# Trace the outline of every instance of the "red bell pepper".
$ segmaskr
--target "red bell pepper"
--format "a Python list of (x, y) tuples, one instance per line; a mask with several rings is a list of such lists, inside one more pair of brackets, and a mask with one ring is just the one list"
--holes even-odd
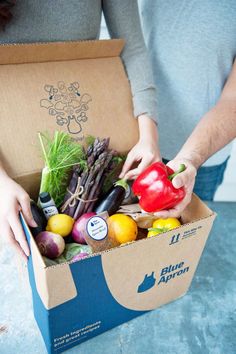
[(140, 174), (134, 182), (132, 187), (134, 194), (140, 197), (139, 203), (142, 209), (147, 212), (155, 212), (163, 210), (167, 210), (177, 205), (185, 196), (185, 191), (183, 187), (176, 189), (171, 182), (174, 177), (179, 173), (185, 170), (185, 165), (180, 165), (180, 169), (175, 173), (172, 169), (161, 162), (156, 162), (151, 165)]

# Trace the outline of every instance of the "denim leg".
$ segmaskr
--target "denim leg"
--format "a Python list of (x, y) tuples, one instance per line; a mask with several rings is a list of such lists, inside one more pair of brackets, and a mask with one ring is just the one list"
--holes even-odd
[[(213, 166), (204, 166), (199, 168), (197, 174), (194, 189), (193, 191), (200, 197), (200, 199), (208, 201), (212, 201), (216, 192), (217, 188), (219, 187), (223, 180), (225, 170), (227, 166), (228, 161), (228, 157), (222, 164)], [(166, 163), (169, 161), (163, 158), (163, 162)]]
[(197, 174), (194, 189), (194, 193), (196, 193), (202, 200), (211, 201), (213, 200), (217, 189), (221, 184), (223, 180), (225, 170), (227, 166), (228, 158), (225, 162), (219, 165), (213, 166), (200, 167)]

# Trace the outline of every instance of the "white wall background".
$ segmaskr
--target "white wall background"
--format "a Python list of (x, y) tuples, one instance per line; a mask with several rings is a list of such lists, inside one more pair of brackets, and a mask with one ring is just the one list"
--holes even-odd
[[(228, 162), (227, 168), (225, 173), (224, 180), (222, 184), (219, 188), (215, 196), (215, 200), (218, 201), (236, 201), (236, 141), (235, 139), (233, 146), (233, 148), (231, 156)], [(104, 18), (102, 18), (101, 30), (100, 39), (105, 39), (109, 38), (109, 35), (106, 26)]]
[(106, 25), (103, 15), (102, 17), (101, 28), (100, 39), (105, 39), (109, 38), (109, 36)]

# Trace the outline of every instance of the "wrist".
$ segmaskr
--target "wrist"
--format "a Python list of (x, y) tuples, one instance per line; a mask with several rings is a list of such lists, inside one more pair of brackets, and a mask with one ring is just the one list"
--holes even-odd
[(152, 140), (154, 142), (158, 143), (158, 133), (157, 126), (153, 119), (146, 115), (147, 114), (143, 114), (138, 117), (139, 133), (139, 140), (142, 141), (148, 141)]
[(203, 161), (199, 153), (195, 151), (188, 152), (180, 151), (175, 158), (176, 159), (185, 161), (183, 160), (185, 160), (192, 164), (196, 169), (196, 170), (202, 165)]

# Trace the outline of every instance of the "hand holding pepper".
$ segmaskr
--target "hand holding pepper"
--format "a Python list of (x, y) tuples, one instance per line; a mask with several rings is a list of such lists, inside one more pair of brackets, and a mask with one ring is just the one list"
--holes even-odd
[(185, 165), (181, 164), (178, 171), (174, 173), (172, 169), (161, 162), (156, 162), (151, 165), (141, 173), (135, 181), (133, 185), (133, 190), (134, 194), (140, 197), (139, 203), (142, 209), (147, 212), (154, 213), (158, 212), (158, 211), (171, 209), (173, 208), (184, 199), (186, 193), (183, 187), (175, 188), (172, 183), (172, 179), (185, 170)]
[(169, 162), (168, 162), (167, 166), (175, 171), (179, 168), (180, 164), (184, 164), (187, 168), (182, 173), (178, 174), (173, 178), (172, 183), (175, 188), (184, 188), (186, 193), (184, 199), (174, 207), (168, 210), (163, 210), (154, 214), (159, 218), (167, 218), (172, 217), (176, 218), (180, 217), (183, 211), (191, 201), (195, 180), (196, 175), (197, 173), (197, 169), (194, 164), (190, 159), (182, 158), (177, 158), (177, 157)]

